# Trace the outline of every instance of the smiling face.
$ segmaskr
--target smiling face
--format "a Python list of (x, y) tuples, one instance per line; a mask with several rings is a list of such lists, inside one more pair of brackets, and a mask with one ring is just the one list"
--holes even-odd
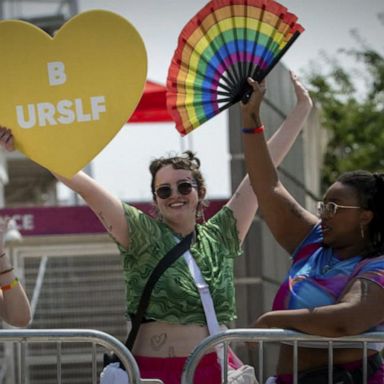
[[(176, 232), (185, 235), (192, 231), (196, 223), (196, 212), (199, 201), (205, 196), (199, 196), (196, 182), (192, 176), (192, 171), (181, 169), (174, 169), (172, 165), (166, 165), (159, 169), (156, 174), (154, 182), (155, 192), (155, 203), (163, 222), (170, 226)], [(163, 199), (158, 196), (156, 192), (161, 187), (170, 187), (172, 191), (171, 195)], [(194, 185), (188, 194), (179, 193), (178, 186), (186, 182)], [(187, 190), (180, 188), (183, 193)]]
[[(372, 212), (361, 208), (345, 208), (339, 207), (334, 215), (325, 213), (320, 216), (324, 237), (324, 244), (331, 247), (335, 250), (339, 257), (344, 258), (360, 254), (367, 244), (367, 237), (362, 237), (362, 232), (372, 218)], [(338, 205), (347, 207), (361, 207), (360, 203), (354, 188), (337, 181), (329, 188), (324, 197), (324, 203), (332, 202)]]

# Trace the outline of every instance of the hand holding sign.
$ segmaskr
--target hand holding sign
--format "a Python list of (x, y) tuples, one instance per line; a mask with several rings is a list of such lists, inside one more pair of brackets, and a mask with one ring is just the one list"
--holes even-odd
[(133, 26), (125, 19), (109, 11), (94, 10), (77, 15), (65, 24), (53, 38), (38, 28), (26, 22), (11, 20), (0, 22), (0, 45), (2, 49), (2, 59), (0, 63), (0, 123), (12, 129), (16, 142), (16, 147), (28, 157), (46, 168), (63, 176), (70, 177), (85, 166), (103, 149), (122, 127), (134, 110), (141, 97), (146, 77), (147, 63), (145, 47), (141, 38)]

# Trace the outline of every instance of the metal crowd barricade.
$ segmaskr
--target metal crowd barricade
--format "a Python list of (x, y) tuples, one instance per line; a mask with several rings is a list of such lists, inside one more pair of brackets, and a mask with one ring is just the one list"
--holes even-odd
[(150, 384), (163, 384), (162, 381), (155, 379), (140, 379), (140, 374), (138, 366), (133, 356), (123, 343), (122, 343), (114, 337), (101, 331), (84, 329), (29, 329), (27, 330), (15, 329), (7, 330), (0, 330), (0, 343), (9, 342), (20, 344), (19, 384), (27, 384), (26, 371), (26, 362), (27, 358), (26, 353), (27, 342), (39, 342), (43, 343), (50, 342), (57, 344), (57, 384), (62, 384), (61, 369), (61, 345), (66, 342), (77, 343), (92, 343), (92, 384), (96, 384), (98, 379), (97, 374), (96, 347), (101, 346), (107, 350), (112, 351), (119, 357), (127, 372), (130, 384), (139, 384), (143, 383)]
[[(305, 334), (298, 332), (281, 329), (234, 329), (222, 332), (204, 339), (193, 351), (187, 360), (184, 367), (181, 384), (189, 384), (193, 383), (193, 379), (196, 368), (200, 360), (208, 351), (221, 343), (224, 347), (224, 361), (227, 361), (228, 353), (228, 347), (231, 342), (253, 342), (258, 344), (258, 351), (259, 353), (258, 364), (255, 368), (258, 380), (260, 384), (264, 383), (265, 378), (263, 371), (264, 360), (263, 356), (264, 352), (264, 345), (267, 343), (273, 343), (288, 342), (292, 344), (294, 357), (293, 368), (293, 380), (294, 384), (298, 384), (298, 371), (297, 367), (298, 349), (300, 342), (300, 346), (305, 346), (305, 342), (320, 342), (328, 344), (328, 384), (332, 384), (333, 364), (333, 351), (335, 342), (348, 343), (361, 343), (363, 351), (363, 384), (367, 384), (367, 343), (374, 342), (384, 343), (384, 332), (374, 332), (366, 333), (354, 336), (331, 338), (324, 337)], [(224, 384), (227, 384), (227, 367), (224, 367)]]

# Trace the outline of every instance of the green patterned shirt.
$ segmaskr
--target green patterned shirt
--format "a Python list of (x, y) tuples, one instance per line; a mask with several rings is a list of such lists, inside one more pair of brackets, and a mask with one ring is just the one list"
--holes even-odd
[[(224, 207), (205, 223), (197, 226), (196, 242), (191, 247), (191, 252), (199, 267), (205, 280), (209, 285), (219, 323), (225, 324), (236, 318), (235, 307), (234, 269), (234, 258), (241, 253), (236, 224), (232, 211), (228, 207)], [(130, 248), (126, 249), (118, 245), (120, 251), (123, 257), (124, 276), (126, 287), (127, 313), (135, 313), (145, 284), (159, 260), (176, 244), (174, 232), (166, 225), (152, 218), (141, 211), (127, 204), (123, 203), (130, 230)], [(185, 261), (182, 256), (163, 273), (154, 287), (145, 318), (180, 324), (206, 324), (205, 317), (199, 294)]]

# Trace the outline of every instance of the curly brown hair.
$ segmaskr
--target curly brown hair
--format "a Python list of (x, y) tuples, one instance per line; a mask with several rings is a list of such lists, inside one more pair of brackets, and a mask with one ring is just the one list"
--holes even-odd
[(162, 168), (166, 166), (171, 165), (174, 169), (178, 169), (187, 170), (191, 171), (193, 179), (196, 181), (198, 194), (200, 201), (197, 207), (196, 213), (196, 217), (199, 218), (203, 217), (203, 211), (206, 205), (203, 201), (206, 193), (206, 186), (204, 178), (200, 170), (200, 161), (192, 151), (187, 150), (180, 155), (164, 157), (152, 160), (149, 166), (149, 169), (152, 177), (151, 182), (151, 188), (153, 199), (156, 202), (155, 185), (155, 180), (157, 172)]

